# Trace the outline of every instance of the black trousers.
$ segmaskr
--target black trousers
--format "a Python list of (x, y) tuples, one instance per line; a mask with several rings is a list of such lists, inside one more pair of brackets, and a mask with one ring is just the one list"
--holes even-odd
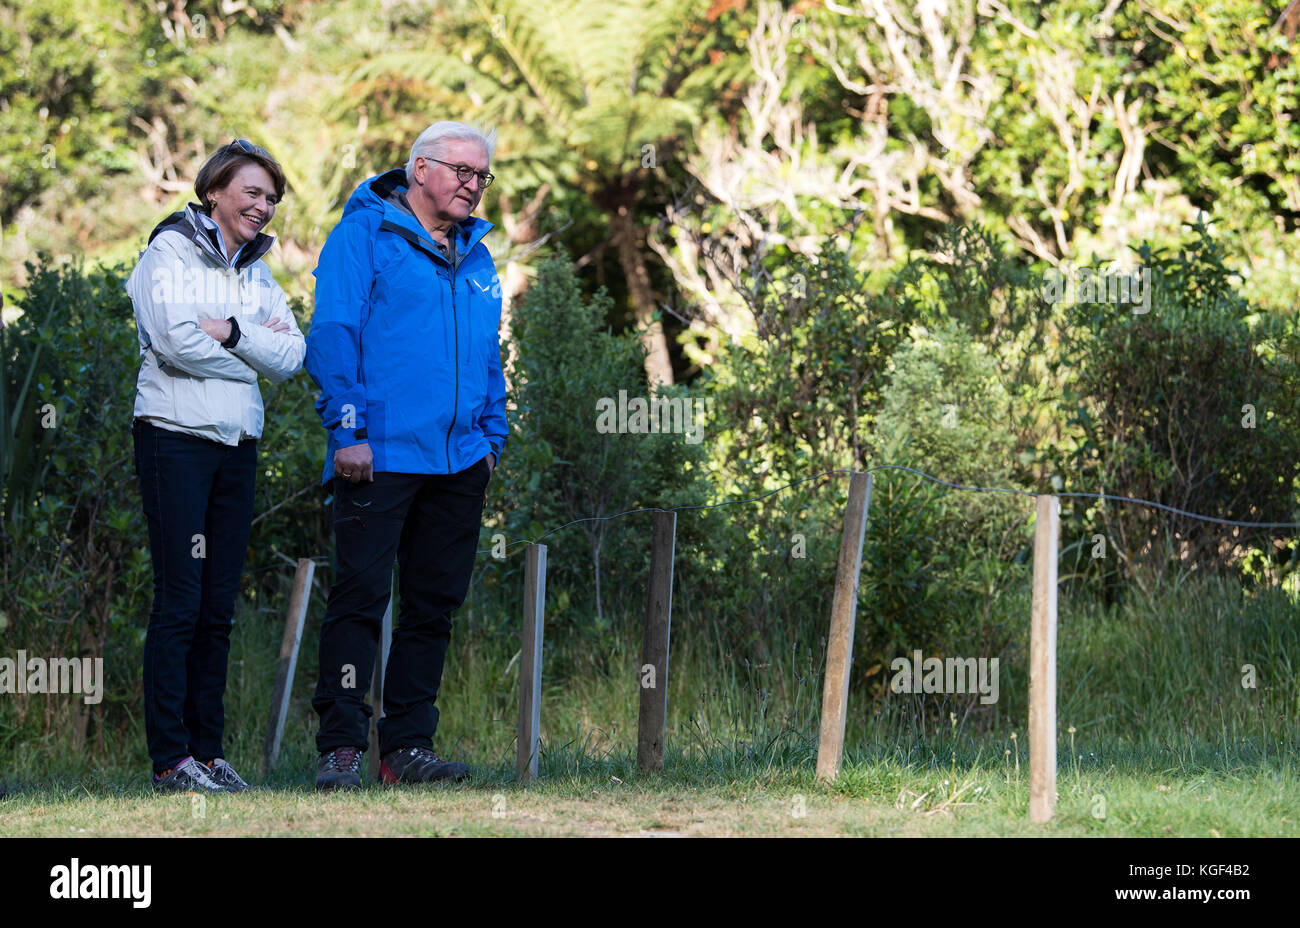
[(161, 773), (190, 755), (205, 761), (224, 756), (224, 696), (234, 608), (250, 534), (257, 458), (255, 439), (248, 439), (234, 447), (160, 428), (138, 418), (133, 425), (136, 467), (148, 530), (154, 577), (154, 596), (144, 647), (143, 688), (147, 744), (155, 773)]
[(490, 471), (485, 458), (464, 471), (452, 475), (376, 473), (373, 482), (353, 483), (334, 477), (335, 571), (321, 632), (318, 682), (312, 704), (321, 719), (316, 748), (322, 753), (346, 746), (366, 750), (372, 708), (367, 701), (385, 608), (390, 600), (394, 557), (399, 567), (399, 603), (384, 680), (384, 717), (379, 724), (380, 755), (405, 747), (431, 747), (439, 716), (436, 702), (450, 639), (453, 611), (461, 605), (468, 591)]

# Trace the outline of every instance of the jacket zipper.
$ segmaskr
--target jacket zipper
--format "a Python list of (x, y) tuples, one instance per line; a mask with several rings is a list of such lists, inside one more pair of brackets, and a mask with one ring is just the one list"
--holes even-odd
[[(450, 439), (458, 417), (459, 393), (459, 331), (455, 300), (455, 284), (456, 268), (447, 257), (436, 255), (447, 261), (449, 268), (449, 275), (451, 290), (453, 318), (453, 333), (455, 341), (454, 357), (455, 373), (455, 383), (453, 399), (453, 416), (446, 434), (444, 452), (449, 474), (453, 472), (450, 463)], [(436, 254), (421, 243), (406, 230), (396, 224), (391, 224), (386, 221), (380, 225), (381, 230), (387, 229), (396, 233), (431, 255)]]
[(453, 473), (450, 463), (450, 438), (455, 425), (458, 413), (459, 371), (459, 347), (458, 322), (455, 299), (455, 282), (456, 268), (451, 266), (450, 273), (453, 319), (453, 330), (455, 345), (454, 357), (455, 367), (455, 386), (453, 404), (453, 416), (446, 435), (445, 454), (447, 460), (448, 474)]

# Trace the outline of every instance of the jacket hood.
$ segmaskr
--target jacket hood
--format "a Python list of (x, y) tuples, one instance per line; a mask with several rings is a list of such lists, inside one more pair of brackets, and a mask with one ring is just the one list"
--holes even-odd
[[(343, 220), (361, 210), (376, 210), (385, 222), (402, 226), (431, 242), (429, 234), (403, 201), (408, 189), (405, 169), (398, 168), (370, 178), (360, 184), (347, 201), (343, 213)], [(467, 254), (494, 226), (488, 221), (471, 216), (454, 225), (458, 254)]]
[[(223, 259), (214, 234), (203, 226), (197, 216), (202, 209), (199, 203), (189, 203), (184, 210), (173, 213), (160, 222), (151, 232), (148, 240), (149, 244), (162, 232), (172, 230), (177, 231), (212, 256)], [(275, 242), (274, 236), (259, 232), (252, 241), (251, 247), (246, 246), (240, 254), (235, 268), (242, 269), (262, 258)]]

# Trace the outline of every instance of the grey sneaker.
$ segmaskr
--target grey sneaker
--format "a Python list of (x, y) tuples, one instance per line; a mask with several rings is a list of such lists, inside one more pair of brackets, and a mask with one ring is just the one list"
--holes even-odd
[(401, 782), (427, 782), (443, 780), (456, 781), (469, 778), (469, 767), (462, 763), (442, 761), (431, 749), (420, 747), (408, 747), (396, 750), (382, 757), (380, 770), (382, 781), (389, 785)]
[(180, 792), (213, 793), (228, 792), (232, 790), (213, 779), (209, 770), (191, 756), (186, 758), (170, 770), (161, 775), (153, 775), (152, 780), (153, 790), (161, 792)]
[(222, 758), (215, 758), (212, 763), (204, 765), (209, 768), (209, 776), (216, 782), (233, 792), (240, 792), (250, 789), (249, 785), (235, 772), (234, 768)]
[(324, 791), (339, 789), (359, 789), (361, 785), (360, 765), (361, 761), (361, 751), (355, 748), (338, 748), (320, 755), (315, 782), (316, 789)]

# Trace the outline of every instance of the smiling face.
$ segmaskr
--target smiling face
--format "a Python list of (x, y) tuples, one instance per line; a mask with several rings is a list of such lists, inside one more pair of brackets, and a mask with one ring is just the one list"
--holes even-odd
[(241, 246), (254, 238), (270, 221), (274, 214), (278, 200), (273, 179), (261, 165), (250, 162), (240, 167), (225, 188), (208, 192), (207, 199), (214, 204), (210, 214), (221, 230), (227, 247), (231, 254)]
[(480, 173), (489, 169), (489, 158), (487, 153), (477, 142), (453, 139), (446, 142), (428, 157), (417, 156), (413, 170), (415, 183), (407, 196), (420, 198), (437, 224), (460, 222), (468, 218), (477, 207), (482, 197), (482, 190), (478, 177), (473, 177), (463, 184), (458, 178), (456, 170), (439, 162), (446, 162), (452, 165), (465, 165)]

